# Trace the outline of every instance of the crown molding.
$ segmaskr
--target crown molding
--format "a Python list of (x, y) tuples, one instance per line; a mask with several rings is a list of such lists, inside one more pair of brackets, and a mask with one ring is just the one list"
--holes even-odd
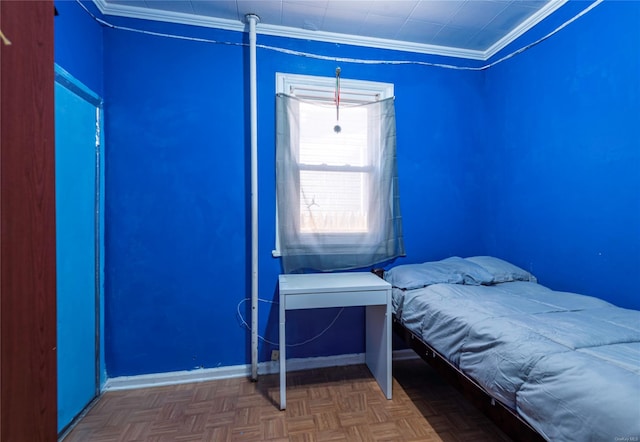
[[(256, 30), (257, 34), (332, 43), (360, 46), (408, 52), (479, 60), (483, 60), (484, 53), (479, 51), (394, 40), (376, 38), (356, 35), (315, 31), (260, 23)], [(243, 32), (246, 31), (246, 24), (240, 21), (217, 18), (185, 13), (150, 9), (124, 4), (111, 4), (104, 0), (92, 0), (103, 15), (107, 15), (196, 26)]]
[(377, 38), (357, 35), (347, 34), (333, 33), (321, 31), (313, 31), (274, 25), (261, 24), (257, 30), (259, 34), (274, 36), (317, 41), (322, 42), (350, 45), (373, 48), (415, 53), (479, 60), (483, 59), (484, 53), (481, 51), (425, 44), (412, 42)]
[[(486, 50), (474, 50), (378, 38), (356, 35), (316, 31), (261, 23), (256, 29), (257, 34), (273, 36), (374, 48), (475, 60), (486, 61), (566, 3), (569, 0), (551, 0), (546, 5), (501, 39)], [(247, 30), (247, 24), (241, 21), (217, 18), (194, 14), (166, 11), (123, 4), (112, 4), (104, 0), (92, 0), (103, 15), (107, 15), (204, 27), (243, 32)]]
[(483, 60), (487, 60), (492, 57), (547, 17), (564, 5), (569, 0), (551, 0), (543, 7), (493, 45), (483, 52)]
[(239, 21), (216, 18), (193, 14), (160, 10), (159, 9), (147, 8), (124, 4), (111, 4), (104, 0), (92, 0), (103, 15), (109, 15), (130, 18), (190, 25), (236, 31), (245, 32), (245, 24)]

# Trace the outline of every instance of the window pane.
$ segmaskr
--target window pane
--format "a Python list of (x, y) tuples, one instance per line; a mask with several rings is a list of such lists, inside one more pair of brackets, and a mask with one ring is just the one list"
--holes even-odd
[(367, 214), (369, 197), (366, 183), (369, 174), (361, 172), (306, 171), (300, 171), (300, 226), (302, 232), (335, 233), (343, 233), (364, 232), (368, 231)]
[[(354, 166), (364, 166), (368, 164), (367, 151), (367, 109), (363, 107), (340, 108), (340, 120), (336, 121), (336, 107), (316, 105), (300, 102), (300, 162), (304, 164), (317, 165), (323, 164), (337, 166), (349, 165)], [(341, 129), (338, 134), (333, 128), (338, 124)]]

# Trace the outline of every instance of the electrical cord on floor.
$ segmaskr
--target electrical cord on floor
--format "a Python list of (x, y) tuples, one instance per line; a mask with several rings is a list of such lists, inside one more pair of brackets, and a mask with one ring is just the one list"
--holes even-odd
[[(313, 337), (301, 342), (293, 344), (286, 344), (287, 347), (295, 347), (304, 345), (309, 343), (319, 338), (329, 330), (334, 324), (340, 316), (344, 310), (343, 306), (338, 312), (334, 318), (327, 327), (323, 329), (320, 333)], [(240, 311), (240, 306), (244, 303), (251, 300), (251, 298), (244, 298), (238, 303), (237, 308), (237, 313), (242, 325), (250, 331), (251, 331), (251, 327), (245, 320)], [(267, 339), (262, 336), (258, 335), (258, 338), (264, 342), (275, 346), (279, 346), (279, 343), (271, 341)], [(275, 305), (278, 305), (278, 303), (270, 300), (264, 299), (259, 298), (258, 301)]]

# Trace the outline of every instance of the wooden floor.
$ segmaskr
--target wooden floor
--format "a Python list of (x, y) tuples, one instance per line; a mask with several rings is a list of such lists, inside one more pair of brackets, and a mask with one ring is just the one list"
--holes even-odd
[(329, 368), (287, 373), (287, 410), (279, 411), (279, 384), (277, 375), (262, 375), (257, 383), (241, 378), (132, 390), (106, 392), (89, 412), (65, 438), (65, 442), (148, 441), (441, 441), (509, 441), (507, 437), (451, 387), (444, 382), (420, 359), (393, 362), (393, 400), (387, 400), (365, 365)]

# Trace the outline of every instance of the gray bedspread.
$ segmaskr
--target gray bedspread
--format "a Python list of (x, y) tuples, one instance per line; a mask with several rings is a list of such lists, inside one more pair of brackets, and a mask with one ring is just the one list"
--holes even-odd
[(640, 311), (619, 308), (600, 299), (571, 293), (554, 291), (531, 280), (519, 280), (479, 285), (460, 283), (436, 283), (410, 289), (393, 288), (393, 304), (396, 315), (404, 325), (418, 335), (500, 401), (516, 411), (546, 439), (556, 441), (608, 441), (639, 440), (640, 436)]

